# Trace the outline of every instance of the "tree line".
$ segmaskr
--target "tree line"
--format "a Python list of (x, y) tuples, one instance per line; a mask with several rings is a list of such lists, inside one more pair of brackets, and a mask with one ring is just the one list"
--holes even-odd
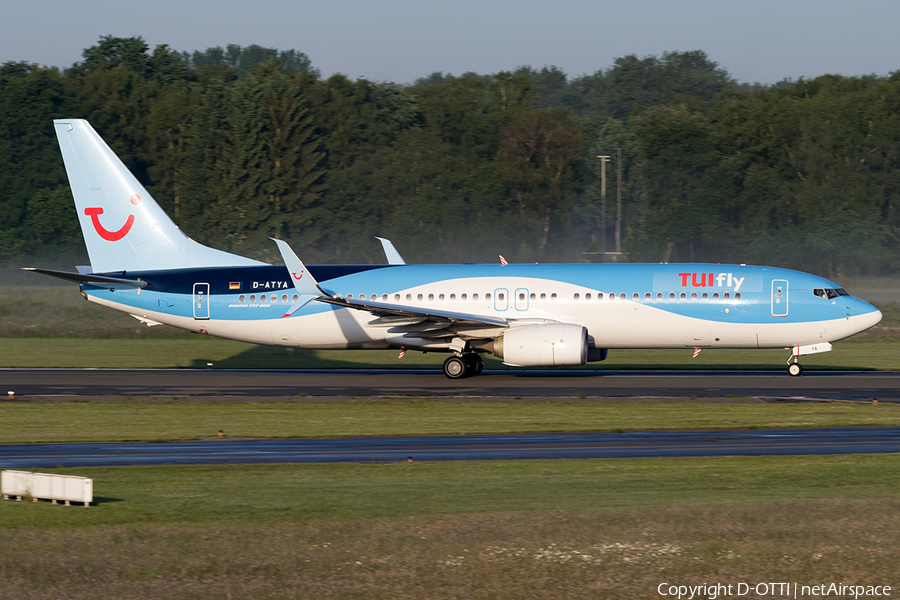
[[(610, 261), (616, 190), (621, 184), (623, 245), (628, 261), (727, 261), (787, 266), (832, 276), (895, 273), (900, 262), (900, 224), (896, 209), (900, 153), (900, 75), (860, 77), (825, 76), (764, 86), (740, 84), (701, 51), (618, 57), (610, 68), (572, 79), (556, 67), (524, 67), (492, 74), (432, 74), (405, 85), (334, 75), (324, 79), (303, 52), (231, 45), (188, 54), (161, 45), (151, 50), (141, 38), (104, 37), (84, 52), (81, 61), (64, 70), (19, 62), (0, 64), (0, 259), (15, 263), (29, 257), (65, 256), (84, 261), (83, 245), (51, 119), (86, 117), (183, 230), (200, 243), (275, 263), (279, 255), (268, 237), (287, 239), (307, 262), (382, 262), (375, 235), (391, 238), (407, 259), (416, 262), (494, 262), (498, 253), (513, 261)], [(598, 154), (611, 155), (603, 236)], [(619, 151), (622, 156), (622, 182), (615, 181)]]

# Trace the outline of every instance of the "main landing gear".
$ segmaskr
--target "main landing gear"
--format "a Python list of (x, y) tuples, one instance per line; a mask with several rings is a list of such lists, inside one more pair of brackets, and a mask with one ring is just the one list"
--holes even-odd
[(477, 353), (472, 352), (459, 355), (453, 355), (446, 359), (443, 365), (443, 372), (445, 376), (451, 379), (460, 379), (480, 374), (484, 367), (483, 361)]

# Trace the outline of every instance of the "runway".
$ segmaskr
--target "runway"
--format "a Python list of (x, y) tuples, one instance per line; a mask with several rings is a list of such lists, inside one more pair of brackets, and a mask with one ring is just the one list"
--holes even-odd
[(800, 377), (790, 377), (783, 371), (663, 371), (547, 370), (487, 371), (478, 376), (462, 380), (449, 380), (438, 371), (416, 370), (197, 370), (0, 369), (0, 395), (12, 390), (18, 399), (86, 398), (101, 399), (129, 398), (139, 400), (191, 398), (213, 400), (226, 396), (230, 399), (262, 400), (325, 401), (330, 398), (383, 399), (418, 397), (454, 398), (503, 397), (507, 399), (572, 398), (621, 399), (639, 397), (722, 397), (853, 400), (900, 402), (900, 372), (809, 371)]
[(62, 466), (70, 467), (184, 464), (387, 462), (420, 461), (555, 459), (682, 457), (815, 455), (900, 452), (900, 427), (677, 431), (456, 436), (223, 441), (152, 443), (108, 443), (0, 445), (0, 469), (32, 469)]

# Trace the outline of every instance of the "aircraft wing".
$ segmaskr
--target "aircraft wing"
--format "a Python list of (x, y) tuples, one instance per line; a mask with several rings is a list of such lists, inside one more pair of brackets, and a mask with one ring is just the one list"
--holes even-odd
[(283, 316), (288, 317), (312, 300), (350, 309), (368, 312), (376, 317), (369, 325), (390, 328), (390, 332), (409, 337), (430, 338), (453, 337), (493, 337), (499, 333), (498, 329), (509, 328), (509, 321), (501, 318), (382, 302), (342, 298), (323, 289), (285, 241), (273, 239), (278, 246), (300, 299)]
[(377, 317), (370, 325), (398, 326), (410, 326), (427, 322), (446, 327), (452, 325), (469, 327), (490, 328), (509, 328), (509, 321), (501, 318), (449, 311), (435, 310), (410, 306), (373, 301), (339, 298), (320, 296), (315, 300), (334, 305), (368, 312)]

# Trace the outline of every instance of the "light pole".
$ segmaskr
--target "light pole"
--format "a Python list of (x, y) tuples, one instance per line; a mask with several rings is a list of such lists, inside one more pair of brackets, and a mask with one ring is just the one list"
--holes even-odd
[(617, 203), (615, 236), (616, 250), (617, 255), (621, 254), (621, 224), (622, 202), (622, 151), (625, 146), (612, 146), (610, 147), (616, 149), (618, 154), (617, 159)]
[(606, 163), (610, 161), (611, 157), (608, 155), (601, 155), (599, 154), (595, 156), (601, 161), (601, 256), (605, 261), (606, 245)]

